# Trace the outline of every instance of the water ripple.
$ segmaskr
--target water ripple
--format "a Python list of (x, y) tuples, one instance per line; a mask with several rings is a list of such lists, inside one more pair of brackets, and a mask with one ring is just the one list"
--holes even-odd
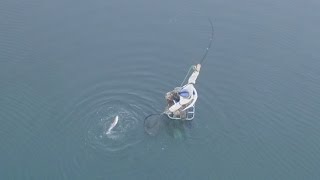
[[(110, 82), (106, 83), (100, 82), (100, 83), (83, 90), (74, 107), (61, 123), (62, 129), (73, 129), (74, 123), (82, 123), (83, 129), (86, 133), (84, 136), (86, 145), (94, 149), (102, 150), (110, 152), (115, 152), (124, 150), (142, 141), (144, 133), (143, 132), (143, 118), (149, 113), (156, 111), (155, 100), (147, 96), (144, 96), (144, 90), (130, 90), (123, 84), (121, 82), (111, 87), (109, 86)], [(112, 133), (107, 135), (106, 132), (116, 115), (120, 116), (117, 126), (112, 131)], [(78, 130), (74, 129), (75, 133), (79, 133)]]

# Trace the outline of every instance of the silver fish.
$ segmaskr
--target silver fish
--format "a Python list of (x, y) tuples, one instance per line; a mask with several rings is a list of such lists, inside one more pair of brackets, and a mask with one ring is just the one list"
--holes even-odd
[(112, 129), (117, 125), (119, 117), (118, 119), (118, 114), (114, 119), (112, 123), (108, 129), (106, 133), (106, 134), (110, 134)]

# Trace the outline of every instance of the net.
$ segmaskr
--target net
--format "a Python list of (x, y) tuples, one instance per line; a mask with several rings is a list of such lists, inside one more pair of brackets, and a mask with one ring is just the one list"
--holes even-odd
[(163, 114), (150, 114), (152, 115), (149, 115), (145, 118), (144, 122), (144, 126), (145, 132), (152, 136), (153, 136), (159, 133), (160, 130), (164, 123), (163, 120)]

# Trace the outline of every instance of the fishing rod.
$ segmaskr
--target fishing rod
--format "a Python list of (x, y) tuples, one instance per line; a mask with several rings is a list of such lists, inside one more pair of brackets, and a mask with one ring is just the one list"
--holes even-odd
[[(205, 52), (202, 57), (200, 61), (199, 60), (199, 64), (201, 64), (205, 61), (210, 48), (211, 48), (212, 42), (213, 42), (214, 32), (213, 24), (210, 18), (208, 18), (209, 23), (210, 21), (211, 29), (211, 35), (209, 43), (205, 51)], [(189, 75), (191, 70), (194, 67), (192, 66), (191, 66), (187, 74), (181, 84), (180, 87), (183, 85)]]
[(214, 31), (213, 24), (210, 18), (208, 18), (209, 23), (210, 21), (211, 29), (211, 36), (208, 47), (206, 49), (205, 53), (201, 59), (199, 63), (200, 64), (202, 64), (206, 58), (209, 50), (211, 47), (213, 40), (214, 35)]

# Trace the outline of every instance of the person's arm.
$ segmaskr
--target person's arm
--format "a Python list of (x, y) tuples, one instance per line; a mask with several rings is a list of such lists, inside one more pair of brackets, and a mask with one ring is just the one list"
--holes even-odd
[(178, 102), (176, 103), (169, 108), (170, 113), (171, 112), (174, 112), (179, 109), (182, 105)]
[(196, 80), (199, 74), (201, 68), (201, 64), (196, 64), (198, 65), (194, 66), (194, 71), (191, 75), (188, 80), (188, 84), (189, 83), (195, 84), (196, 82)]
[[(184, 105), (188, 104), (194, 99), (192, 98), (179, 98), (181, 99), (177, 102), (174, 101), (174, 103), (169, 109), (170, 112), (174, 112), (179, 109)], [(192, 85), (188, 85), (192, 87), (194, 86)]]

